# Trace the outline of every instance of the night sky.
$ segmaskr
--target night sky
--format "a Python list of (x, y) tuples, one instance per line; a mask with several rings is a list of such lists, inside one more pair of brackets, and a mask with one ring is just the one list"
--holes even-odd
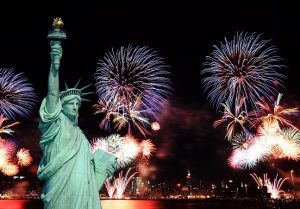
[[(200, 73), (206, 56), (212, 52), (214, 44), (218, 45), (226, 36), (229, 40), (239, 31), (262, 34), (263, 39), (271, 39), (271, 44), (277, 46), (279, 50), (278, 55), (284, 59), (283, 63), (287, 66), (282, 73), (288, 76), (285, 85), (283, 102), (291, 107), (299, 106), (300, 100), (300, 90), (296, 71), (300, 70), (299, 61), (300, 38), (299, 27), (300, 23), (299, 10), (295, 2), (273, 1), (212, 1), (195, 3), (184, 1), (177, 3), (171, 2), (162, 4), (154, 1), (123, 2), (109, 1), (102, 3), (87, 3), (81, 4), (72, 2), (61, 4), (56, 1), (34, 5), (26, 1), (22, 3), (12, 2), (8, 5), (1, 5), (0, 54), (0, 67), (6, 67), (15, 68), (15, 72), (24, 72), (26, 77), (29, 78), (39, 96), (39, 101), (31, 118), (21, 119), (21, 123), (15, 130), (14, 139), (21, 146), (29, 148), (35, 160), (31, 167), (22, 171), (25, 174), (35, 175), (35, 170), (41, 156), (39, 145), (38, 116), (38, 107), (42, 99), (46, 94), (47, 81), (50, 59), (47, 35), (54, 17), (62, 17), (65, 24), (64, 28), (67, 32), (68, 39), (63, 43), (63, 55), (60, 73), (61, 81), (66, 80), (70, 85), (74, 85), (80, 76), (83, 84), (94, 83), (93, 77), (96, 70), (96, 62), (112, 49), (130, 44), (134, 46), (148, 46), (158, 51), (160, 56), (165, 58), (166, 63), (170, 66), (172, 85), (172, 94), (160, 120), (161, 130), (155, 133), (151, 137), (158, 149), (150, 161), (151, 167), (158, 169), (151, 176), (154, 182), (166, 181), (175, 183), (183, 180), (189, 168), (194, 179), (210, 182), (218, 182), (222, 179), (234, 179), (252, 182), (248, 172), (255, 172), (259, 174), (263, 172), (280, 173), (288, 172), (292, 168), (300, 176), (299, 163), (285, 160), (270, 162), (260, 165), (251, 170), (234, 170), (228, 166), (227, 159), (230, 153), (231, 145), (225, 140), (225, 126), (221, 126), (214, 129), (211, 124), (221, 116), (209, 103), (206, 98), (207, 94), (203, 90)], [(99, 117), (93, 115), (92, 105), (96, 102), (96, 97), (90, 97), (93, 101), (82, 106), (79, 125), (90, 139), (105, 133), (98, 129)]]

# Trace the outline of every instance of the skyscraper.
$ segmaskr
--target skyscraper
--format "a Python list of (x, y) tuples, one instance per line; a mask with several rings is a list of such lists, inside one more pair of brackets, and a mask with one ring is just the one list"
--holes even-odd
[(188, 172), (188, 173), (186, 177), (186, 186), (187, 186), (189, 191), (188, 192), (190, 195), (192, 192), (192, 177), (189, 169)]

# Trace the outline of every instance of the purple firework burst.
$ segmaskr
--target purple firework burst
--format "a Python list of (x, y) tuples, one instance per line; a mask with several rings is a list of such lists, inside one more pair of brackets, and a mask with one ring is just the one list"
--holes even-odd
[(126, 121), (130, 120), (135, 102), (139, 100), (138, 111), (143, 113), (143, 117), (152, 117), (157, 118), (162, 106), (166, 103), (166, 99), (170, 92), (170, 81), (168, 67), (165, 63), (163, 58), (159, 57), (157, 52), (150, 48), (146, 47), (135, 47), (130, 46), (126, 47), (122, 47), (116, 51), (112, 50), (111, 52), (105, 54), (104, 58), (99, 61), (96, 73), (95, 72), (96, 90), (100, 101), (105, 101), (106, 104), (113, 104), (114, 111), (127, 119)]
[(31, 110), (35, 104), (37, 97), (32, 86), (28, 81), (28, 79), (24, 77), (22, 73), (15, 74), (13, 69), (7, 68), (0, 68), (0, 114), (1, 114), (10, 119), (14, 120), (16, 116), (25, 117), (29, 116)]
[(204, 65), (205, 69), (200, 73), (206, 76), (202, 81), (205, 89), (208, 93), (208, 98), (213, 106), (219, 109), (222, 103), (229, 103), (230, 105), (234, 105), (238, 104), (241, 98), (245, 98), (245, 108), (248, 103), (253, 109), (258, 109), (256, 102), (260, 102), (271, 101), (273, 96), (277, 95), (277, 87), (283, 87), (283, 80), (287, 77), (277, 71), (283, 67), (285, 67), (279, 62), (283, 60), (277, 55), (276, 56), (277, 48), (273, 46), (266, 46), (270, 42), (267, 40), (261, 40), (259, 35), (254, 34), (249, 35), (246, 33), (240, 32), (242, 33), (237, 33), (233, 40), (228, 42), (225, 37), (225, 42), (221, 43), (219, 47), (214, 45), (214, 49), (210, 56), (207, 56)]

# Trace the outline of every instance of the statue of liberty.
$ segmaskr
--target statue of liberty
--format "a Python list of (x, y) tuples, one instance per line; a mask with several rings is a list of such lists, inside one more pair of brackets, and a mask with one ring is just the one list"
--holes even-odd
[(66, 39), (66, 34), (61, 29), (63, 23), (60, 18), (55, 18), (52, 26), (54, 30), (48, 33), (48, 38), (50, 39), (51, 55), (51, 62), (48, 80), (48, 90), (47, 95), (42, 102), (39, 112), (41, 120), (40, 119), (39, 127), (41, 134), (40, 144), (43, 155), (39, 165), (37, 174), (39, 179), (44, 181), (43, 191), (41, 197), (43, 201), (45, 209), (97, 209), (101, 208), (99, 196), (99, 192), (106, 178), (112, 174), (112, 166), (115, 162), (116, 158), (112, 155), (99, 149), (94, 155), (92, 155), (89, 142), (82, 131), (78, 126), (78, 112), (85, 95), (88, 93), (82, 93), (88, 86), (82, 88), (78, 88), (78, 82), (73, 88), (69, 88), (66, 84), (66, 90), (59, 92), (59, 72), (60, 62), (62, 55), (61, 39)]

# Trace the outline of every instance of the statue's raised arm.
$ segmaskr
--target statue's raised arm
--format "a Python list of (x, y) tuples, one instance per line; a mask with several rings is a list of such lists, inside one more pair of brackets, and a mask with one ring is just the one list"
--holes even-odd
[(55, 109), (59, 98), (59, 72), (60, 62), (62, 55), (62, 53), (61, 40), (66, 39), (66, 33), (62, 30), (61, 29), (64, 24), (61, 18), (55, 18), (52, 25), (53, 29), (48, 34), (48, 39), (50, 39), (50, 51), (51, 59), (50, 70), (48, 80), (48, 90), (46, 100), (46, 107), (48, 112), (50, 113), (54, 112)]
[(51, 41), (50, 44), (51, 49), (50, 53), (51, 57), (51, 62), (48, 80), (48, 89), (46, 101), (46, 107), (48, 111), (50, 113), (54, 111), (59, 98), (59, 72), (60, 60), (62, 56), (62, 48), (60, 44), (56, 43), (58, 41)]

